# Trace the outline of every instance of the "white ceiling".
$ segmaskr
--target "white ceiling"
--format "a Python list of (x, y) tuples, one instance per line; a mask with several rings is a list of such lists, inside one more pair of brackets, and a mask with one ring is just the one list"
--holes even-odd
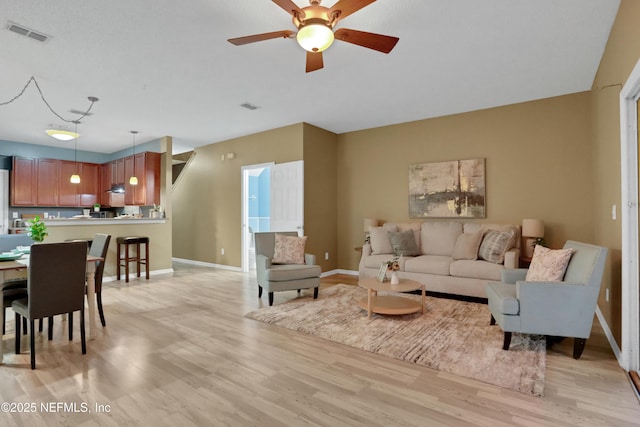
[[(229, 38), (286, 29), (295, 30), (288, 14), (270, 0), (55, 0), (0, 0), (0, 104), (16, 96), (34, 75), (51, 106), (69, 121), (78, 117), (68, 110), (86, 110), (88, 95), (100, 98), (79, 128), (78, 149), (108, 153), (131, 147), (130, 130), (138, 130), (137, 144), (167, 135), (174, 136), (175, 152), (304, 121), (339, 134), (357, 130), (573, 93), (590, 89), (619, 6), (619, 0), (379, 0), (341, 21), (337, 26), (400, 37), (400, 41), (389, 55), (338, 41), (324, 53), (324, 69), (306, 74), (305, 53), (294, 40), (276, 39), (237, 47), (225, 41)], [(59, 143), (43, 133), (47, 127), (64, 123), (49, 112), (33, 84), (20, 99), (0, 108), (0, 139), (70, 148), (70, 143)], [(6, 30), (8, 20), (52, 37), (43, 44)], [(246, 102), (261, 107), (253, 112), (239, 106)], [(335, 0), (325, 0), (324, 6), (332, 6)], [(294, 0), (302, 8), (307, 1)]]

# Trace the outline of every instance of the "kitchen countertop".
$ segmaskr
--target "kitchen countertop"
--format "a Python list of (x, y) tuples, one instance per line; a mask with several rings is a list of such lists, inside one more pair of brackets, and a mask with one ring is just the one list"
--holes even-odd
[(44, 219), (44, 223), (49, 227), (66, 226), (106, 225), (145, 224), (161, 224), (166, 222), (166, 218), (123, 218), (118, 217), (114, 218), (52, 218)]

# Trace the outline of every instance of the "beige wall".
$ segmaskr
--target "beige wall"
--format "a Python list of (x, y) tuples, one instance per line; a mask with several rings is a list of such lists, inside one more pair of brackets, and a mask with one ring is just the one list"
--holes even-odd
[[(318, 263), (325, 272), (335, 269), (338, 264), (337, 229), (337, 155), (337, 136), (332, 133), (308, 124), (304, 124), (304, 156), (305, 168), (304, 175), (305, 183), (304, 188), (305, 196), (304, 211), (305, 233), (309, 237), (306, 248), (307, 252), (316, 255)], [(325, 261), (325, 253), (329, 254), (329, 259)]]
[[(633, 0), (623, 0), (603, 56), (591, 91), (592, 105), (592, 129), (595, 178), (593, 192), (594, 232), (596, 242), (610, 249), (602, 290), (598, 304), (619, 345), (621, 334), (621, 234), (620, 211), (621, 207), (620, 132), (620, 124), (619, 97), (621, 89), (640, 56), (640, 2)], [(614, 203), (617, 207), (618, 217), (615, 221), (611, 219), (611, 209)], [(610, 289), (611, 297), (608, 303), (604, 297), (606, 289)]]
[(521, 224), (523, 218), (544, 219), (547, 242), (553, 247), (561, 247), (568, 238), (593, 242), (592, 221), (592, 161), (589, 130), (590, 98), (588, 92), (560, 97), (344, 134), (338, 136), (338, 231), (339, 267), (357, 270), (359, 255), (352, 248), (361, 245), (363, 237), (363, 218), (370, 217), (386, 221), (408, 221), (408, 167), (412, 164), (478, 158), (486, 158), (486, 219), (476, 221)]
[[(282, 163), (303, 159), (303, 124), (298, 124), (285, 127), (209, 145), (196, 149), (194, 158), (183, 171), (172, 192), (173, 204), (173, 253), (174, 257), (241, 268), (241, 167), (270, 162)], [(234, 152), (236, 158), (221, 160), (221, 155)], [(220, 253), (224, 247), (225, 255)]]
[[(330, 262), (324, 264), (323, 270), (336, 268), (356, 270), (359, 256), (353, 249), (363, 243), (362, 219), (366, 216), (395, 221), (408, 220), (408, 165), (419, 163), (476, 158), (486, 158), (487, 217), (484, 222), (521, 223), (522, 218), (538, 218), (545, 221), (547, 241), (551, 247), (560, 247), (568, 238), (607, 246), (611, 250), (599, 305), (619, 343), (620, 333), (620, 290), (621, 222), (611, 220), (611, 206), (616, 204), (620, 213), (620, 169), (619, 92), (640, 55), (640, 0), (623, 0), (591, 91), (531, 102), (343, 134), (336, 136), (309, 125), (299, 124), (198, 149), (196, 158), (174, 192), (174, 256), (236, 266), (240, 266), (240, 165), (273, 161), (305, 160), (305, 198), (306, 234), (318, 236), (312, 245), (319, 258), (330, 251)], [(220, 162), (220, 154), (232, 151), (239, 155), (229, 163)], [(326, 189), (336, 188), (335, 203), (320, 181), (326, 179)], [(611, 303), (604, 302), (604, 289), (611, 289)], [(333, 157), (335, 161), (335, 180), (329, 172)], [(227, 256), (220, 256), (220, 247), (225, 247)], [(337, 251), (337, 263), (331, 254)], [(319, 160), (310, 166), (311, 158)], [(331, 231), (336, 230), (333, 243)]]

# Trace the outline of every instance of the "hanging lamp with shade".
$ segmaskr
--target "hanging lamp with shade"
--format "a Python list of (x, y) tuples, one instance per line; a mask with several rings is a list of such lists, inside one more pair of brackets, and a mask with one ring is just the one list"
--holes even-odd
[(134, 174), (130, 177), (129, 182), (130, 185), (138, 185), (138, 179), (135, 175), (135, 141), (136, 135), (139, 131), (130, 131), (130, 132), (133, 136), (133, 147), (134, 167)]
[(70, 183), (75, 184), (80, 184), (81, 180), (80, 176), (78, 172), (77, 151), (77, 140), (79, 136), (77, 132), (77, 130), (78, 120), (74, 121), (74, 136), (75, 134), (74, 143), (75, 141), (74, 153), (75, 173), (71, 175), (70, 179)]

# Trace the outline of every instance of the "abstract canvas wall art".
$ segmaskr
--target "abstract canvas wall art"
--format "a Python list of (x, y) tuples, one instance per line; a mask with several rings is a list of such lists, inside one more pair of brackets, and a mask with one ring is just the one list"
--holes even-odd
[(409, 210), (410, 218), (450, 217), (471, 218), (485, 218), (485, 159), (472, 159), (455, 161), (419, 164), (409, 166)]

